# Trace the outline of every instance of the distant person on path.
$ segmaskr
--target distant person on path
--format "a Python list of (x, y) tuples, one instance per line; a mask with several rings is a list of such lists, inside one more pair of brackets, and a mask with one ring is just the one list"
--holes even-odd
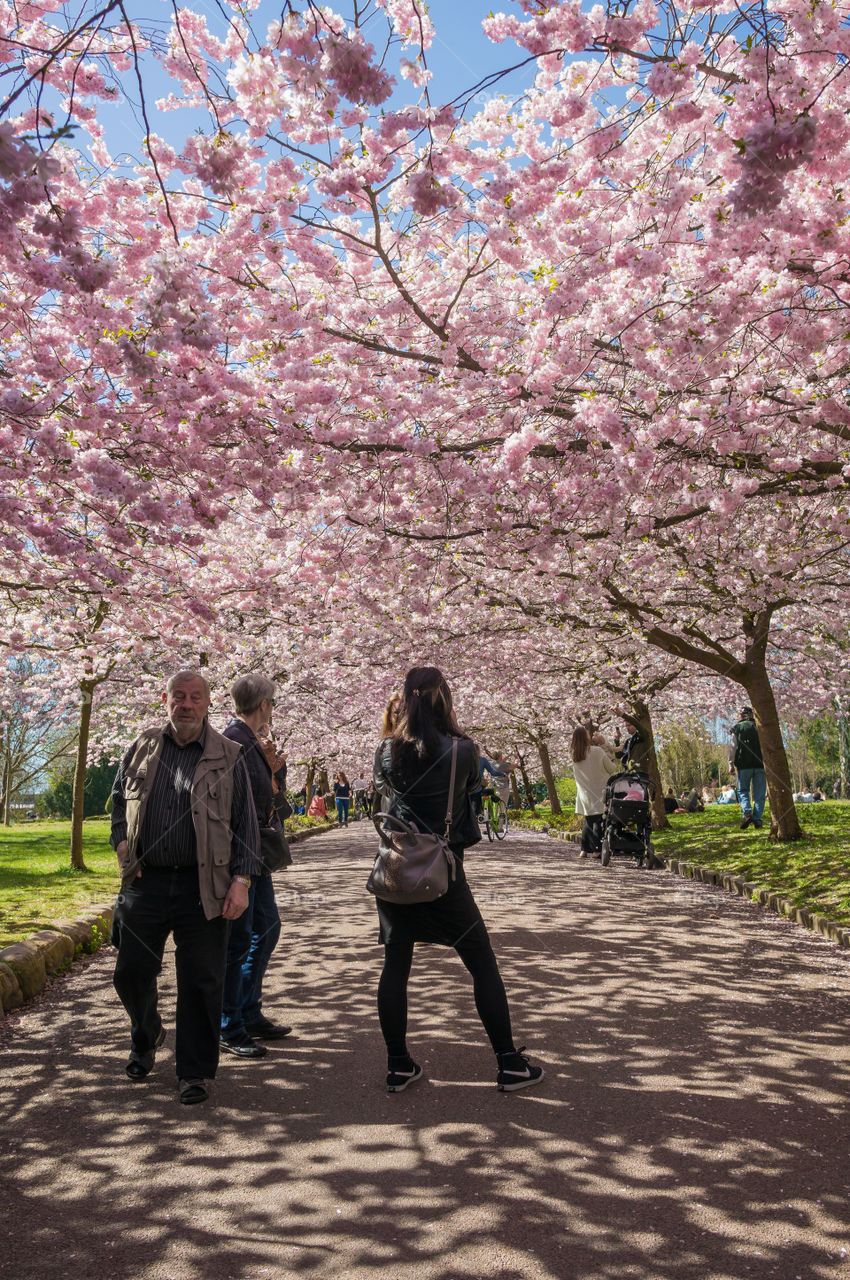
[(333, 792), (337, 815), (337, 826), (342, 827), (348, 825), (348, 816), (351, 794), (351, 787), (344, 772), (339, 771), (335, 777)]
[(734, 767), (738, 782), (737, 790), (742, 812), (741, 829), (746, 829), (751, 824), (757, 828), (762, 828), (762, 818), (766, 797), (766, 781), (760, 741), (752, 710), (748, 705), (741, 708), (740, 719), (731, 729), (734, 744), (730, 769)]
[(355, 806), (355, 810), (357, 814), (362, 814), (367, 812), (367, 800), (368, 780), (359, 775), (351, 783)]
[(540, 1082), (544, 1070), (531, 1064), (514, 1043), (507, 997), (489, 935), (466, 879), (463, 862), (464, 850), (482, 838), (469, 798), (480, 782), (478, 747), (458, 728), (449, 687), (437, 667), (415, 667), (407, 673), (392, 733), (377, 748), (374, 766), (375, 787), (385, 798), (390, 813), (427, 831), (442, 835), (448, 806), (453, 739), (458, 739), (455, 785), (451, 797), (449, 843), (457, 861), (457, 873), (446, 894), (433, 902), (399, 906), (376, 898), (381, 940), (385, 948), (385, 963), (378, 990), (378, 1013), (388, 1055), (386, 1084), (389, 1092), (399, 1092), (422, 1077), (422, 1070), (410, 1055), (407, 1044), (407, 988), (416, 942), (454, 947), (473, 979), (475, 1005), (497, 1058), (497, 1087), (503, 1091), (514, 1091)]
[(218, 1064), (220, 1024), (229, 921), (237, 920), (247, 909), (253, 878), (261, 872), (259, 828), (241, 746), (213, 730), (207, 720), (210, 698), (208, 683), (197, 671), (179, 671), (169, 679), (162, 698), (168, 716), (166, 726), (145, 730), (125, 752), (113, 785), (111, 842), (120, 862), (122, 881), (114, 918), (113, 941), (119, 950), (113, 983), (131, 1019), (131, 1051), (125, 1073), (135, 1083), (147, 1078), (166, 1033), (158, 1009), (157, 980), (167, 937), (174, 933), (177, 993), (175, 1058), (180, 1102), (189, 1105), (205, 1101)]
[(572, 734), (571, 750), (576, 788), (575, 812), (584, 817), (581, 844), (580, 858), (587, 859), (590, 854), (600, 854), (602, 846), (602, 828), (605, 803), (605, 792), (608, 778), (619, 771), (620, 766), (600, 743), (593, 743), (586, 727), (579, 725)]
[[(264, 868), (252, 881), (247, 909), (230, 927), (221, 1027), (221, 1049), (243, 1059), (259, 1059), (269, 1052), (261, 1041), (283, 1039), (292, 1028), (271, 1022), (262, 1012), (262, 984), (269, 961), (281, 935), (281, 920), (276, 901), (272, 874)], [(276, 802), (286, 786), (286, 762), (275, 754), (271, 743), (266, 736), (270, 728), (275, 702), (275, 684), (257, 672), (236, 679), (231, 690), (236, 715), (224, 732), (224, 736), (242, 746), (256, 812), (260, 826), (283, 829)]]
[(492, 761), (487, 761), (487, 771), (489, 775), (492, 787), (496, 792), (501, 802), (507, 807), (510, 797), (511, 784), (510, 779), (511, 765), (500, 751), (493, 751)]

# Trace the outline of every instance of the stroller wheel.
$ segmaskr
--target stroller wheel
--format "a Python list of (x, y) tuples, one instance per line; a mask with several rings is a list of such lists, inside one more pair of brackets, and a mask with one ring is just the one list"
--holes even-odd
[(610, 845), (607, 837), (603, 837), (601, 853), (601, 865), (606, 868), (610, 863), (612, 853)]

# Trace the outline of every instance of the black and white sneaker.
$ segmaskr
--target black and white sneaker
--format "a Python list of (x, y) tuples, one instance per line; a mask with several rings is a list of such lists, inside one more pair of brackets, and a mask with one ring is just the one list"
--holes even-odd
[(497, 1055), (498, 1068), (497, 1085), (499, 1091), (516, 1091), (539, 1083), (544, 1077), (544, 1071), (542, 1067), (532, 1065), (524, 1055), (525, 1051), (524, 1047), (516, 1051)]
[(388, 1062), (388, 1070), (386, 1078), (386, 1086), (389, 1093), (400, 1092), (421, 1078), (423, 1074), (422, 1068), (409, 1057), (389, 1057)]

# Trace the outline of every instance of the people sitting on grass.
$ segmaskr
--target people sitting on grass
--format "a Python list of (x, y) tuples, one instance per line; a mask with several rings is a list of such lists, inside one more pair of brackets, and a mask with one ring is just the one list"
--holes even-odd
[(312, 797), (308, 810), (308, 816), (326, 819), (328, 811), (324, 796), (318, 790)]
[(704, 811), (704, 804), (696, 788), (692, 787), (689, 791), (683, 792), (681, 800), (681, 807), (684, 812), (691, 813), (699, 813)]

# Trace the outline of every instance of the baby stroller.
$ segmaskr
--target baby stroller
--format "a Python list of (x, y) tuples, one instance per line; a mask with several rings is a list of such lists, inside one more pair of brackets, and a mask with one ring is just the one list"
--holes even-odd
[(611, 775), (606, 786), (601, 858), (601, 866), (607, 866), (615, 853), (636, 857), (638, 867), (656, 868), (663, 865), (654, 852), (651, 840), (651, 818), (650, 803), (653, 796), (653, 786), (647, 773), (632, 770)]

